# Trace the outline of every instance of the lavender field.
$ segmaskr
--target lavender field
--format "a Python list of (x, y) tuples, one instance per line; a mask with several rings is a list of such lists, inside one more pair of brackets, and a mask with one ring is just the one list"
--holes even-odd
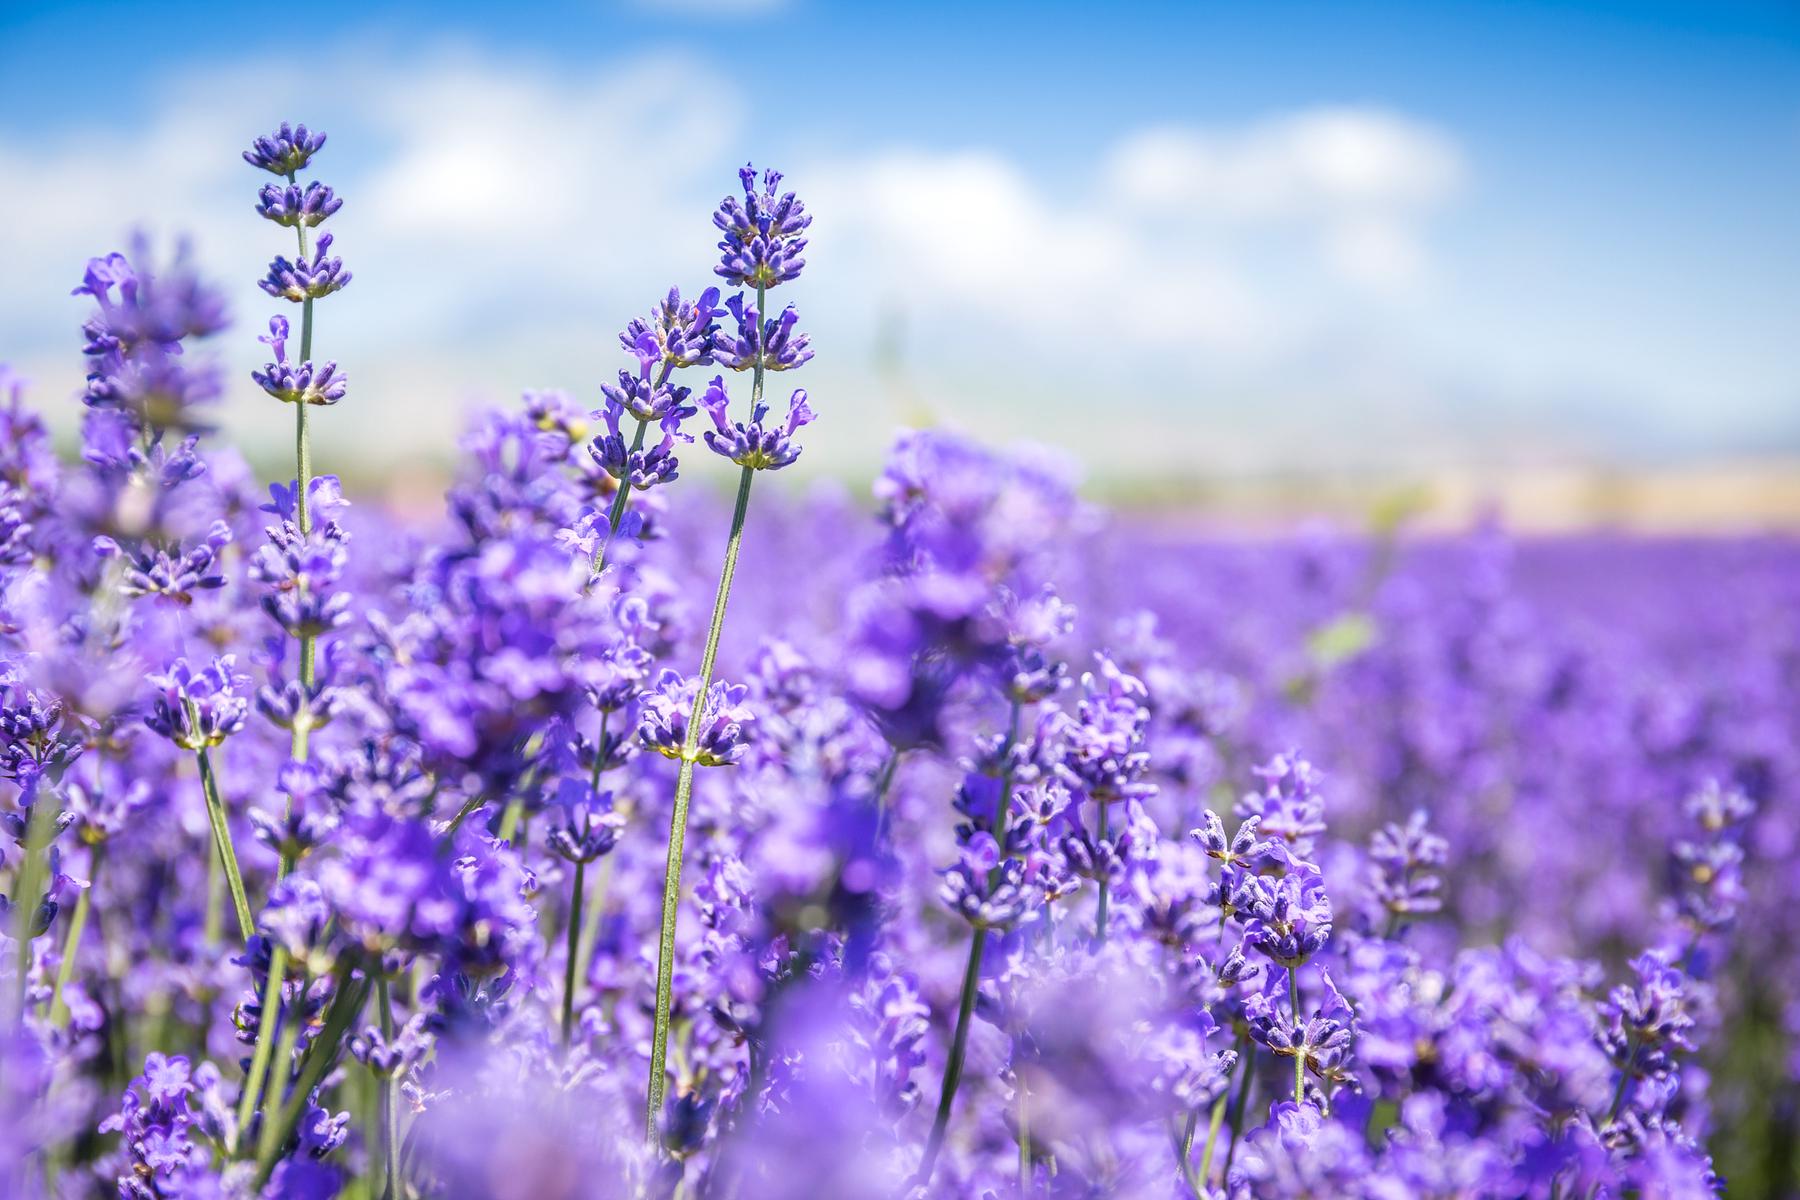
[[(362, 421), (356, 363), (334, 361), (334, 333), (359, 281), (333, 237), (332, 140), (287, 124), (243, 147), (244, 220), (267, 233), (266, 311), (235, 312), (182, 251), (145, 241), (70, 266), (69, 356), (86, 364), (79, 400), (0, 380), (0, 890), (0, 1196), (303, 1200), (902, 1197), (1668, 1197), (1793, 1194), (1800, 1185), (1800, 544), (1784, 537), (1513, 536), (1497, 518), (1455, 535), (1320, 522), (1272, 534), (1100, 507), (1058, 452), (931, 427), (897, 430), (872, 488), (809, 480), (808, 435), (861, 416), (855, 396), (808, 396), (807, 249), (806, 181), (746, 166), (691, 236), (719, 245), (714, 272), (608, 319), (592, 393), (529, 392), (468, 424), (440, 511), (420, 518), (342, 484), (313, 434)], [(264, 478), (214, 428), (236, 403), (275, 405), (294, 422), (293, 460)], [(266, 364), (246, 379), (224, 371), (220, 347), (260, 337)], [(78, 440), (59, 447), (45, 420), (78, 407)]]

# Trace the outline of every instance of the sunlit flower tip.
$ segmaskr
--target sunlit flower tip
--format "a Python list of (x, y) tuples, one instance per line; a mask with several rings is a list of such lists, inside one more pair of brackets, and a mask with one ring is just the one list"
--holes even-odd
[(304, 124), (293, 126), (284, 121), (274, 133), (256, 138), (250, 149), (243, 153), (244, 160), (251, 165), (278, 175), (291, 175), (304, 168), (328, 139), (323, 131), (310, 131)]
[(269, 184), (260, 189), (257, 211), (264, 218), (284, 227), (315, 227), (337, 212), (342, 207), (342, 199), (334, 195), (332, 188), (315, 181), (305, 186)]
[(773, 170), (764, 173), (760, 190), (753, 167), (748, 165), (739, 172), (744, 198), (726, 197), (714, 215), (714, 223), (725, 236), (718, 245), (723, 257), (714, 272), (736, 285), (769, 288), (798, 277), (804, 267), (805, 231), (812, 219), (792, 192), (776, 195), (781, 175)]
[(320, 238), (311, 258), (291, 262), (283, 256), (278, 256), (271, 262), (267, 275), (258, 284), (268, 295), (296, 302), (320, 298), (342, 289), (352, 280), (352, 273), (343, 267), (341, 258), (327, 256), (334, 238), (330, 233)]

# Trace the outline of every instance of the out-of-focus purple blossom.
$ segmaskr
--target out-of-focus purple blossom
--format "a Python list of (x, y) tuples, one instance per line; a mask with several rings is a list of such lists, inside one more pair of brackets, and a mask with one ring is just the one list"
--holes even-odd
[(1442, 869), (1448, 861), (1448, 843), (1430, 830), (1424, 810), (1417, 810), (1404, 825), (1391, 823), (1378, 830), (1371, 840), (1369, 856), (1373, 867), (1373, 895), (1392, 925), (1414, 916), (1436, 913), (1442, 909)]
[(614, 810), (610, 793), (596, 792), (587, 780), (565, 778), (559, 781), (550, 823), (546, 833), (547, 843), (559, 856), (573, 863), (589, 863), (605, 855), (615, 846), (624, 824), (624, 818)]

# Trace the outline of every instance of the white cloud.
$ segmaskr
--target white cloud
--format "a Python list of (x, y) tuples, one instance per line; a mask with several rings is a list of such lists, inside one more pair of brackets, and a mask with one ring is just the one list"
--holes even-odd
[[(0, 123), (0, 257), (10, 268), (0, 299), (0, 347), (46, 384), (38, 399), (53, 404), (79, 382), (76, 335), (82, 304), (64, 299), (87, 255), (111, 248), (131, 224), (197, 233), (204, 266), (230, 285), (240, 324), (222, 340), (239, 384), (230, 426), (273, 449), (286, 439), (285, 416), (242, 383), (260, 348), (251, 338), (275, 306), (252, 287), (263, 261), (290, 246), (250, 208), (259, 177), (236, 157), (250, 136), (282, 115), (301, 114), (333, 134), (317, 172), (347, 199), (333, 226), (357, 281), (320, 310), (320, 349), (350, 370), (352, 398), (316, 424), (323, 444), (372, 457), (443, 448), (461, 422), (454, 410), (472, 396), (502, 397), (528, 386), (566, 386), (588, 395), (617, 364), (611, 333), (672, 282), (704, 287), (712, 260), (711, 207), (728, 188), (754, 112), (700, 62), (654, 56), (570, 71), (450, 47), (407, 58), (365, 50), (287, 94), (250, 67), (187, 73), (137, 122), (36, 146)], [(886, 310), (899, 301), (923, 330), (938, 410), (983, 407), (1021, 434), (1051, 408), (1103, 401), (1116, 427), (1155, 422), (1176, 377), (1202, 362), (1263, 395), (1330, 320), (1332, 286), (1405, 292), (1430, 275), (1426, 223), (1455, 196), (1464, 168), (1450, 139), (1393, 114), (1325, 109), (1277, 117), (1240, 128), (1159, 128), (1128, 135), (1096, 162), (1090, 188), (1043, 179), (1000, 149), (873, 145), (850, 156), (817, 153), (786, 165), (817, 218), (808, 276), (794, 292), (821, 351), (807, 385), (852, 405), (880, 391), (869, 353)], [(864, 455), (888, 436), (881, 417), (817, 426), (818, 455)], [(1073, 429), (1092, 411), (1068, 409)]]

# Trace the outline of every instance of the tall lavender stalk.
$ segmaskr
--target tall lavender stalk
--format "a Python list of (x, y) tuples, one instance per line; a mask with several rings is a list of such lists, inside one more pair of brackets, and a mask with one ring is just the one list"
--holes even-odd
[[(315, 663), (318, 639), (338, 622), (330, 609), (330, 588), (341, 566), (327, 548), (313, 546), (313, 480), (308, 423), (310, 407), (336, 404), (347, 392), (347, 381), (334, 362), (313, 363), (314, 302), (343, 288), (353, 277), (338, 258), (329, 256), (333, 235), (324, 233), (309, 250), (308, 233), (341, 209), (342, 203), (329, 186), (314, 181), (301, 188), (298, 174), (324, 145), (326, 134), (283, 123), (274, 134), (259, 138), (243, 156), (251, 165), (286, 179), (286, 185), (268, 184), (260, 190), (257, 211), (266, 219), (295, 231), (298, 255), (293, 262), (276, 255), (259, 285), (270, 296), (301, 304), (299, 359), (289, 362), (285, 349), (290, 326), (284, 317), (273, 317), (267, 338), (274, 360), (252, 376), (271, 397), (294, 406), (296, 467), (291, 516), (295, 536), (271, 536), (288, 561), (261, 573), (291, 611), (270, 610), (298, 643), (297, 687), (286, 688), (276, 707), (278, 720), (291, 730), (290, 759), (301, 764), (309, 759), (309, 734), (324, 721)], [(281, 874), (292, 868), (295, 856), (292, 847), (282, 848)], [(292, 794), (287, 807), (292, 819)]]
[(723, 236), (718, 274), (736, 285), (756, 288), (755, 308), (747, 308), (741, 293), (727, 304), (737, 323), (736, 337), (720, 334), (714, 347), (714, 360), (737, 371), (752, 371), (750, 423), (729, 421), (730, 400), (723, 377), (715, 377), (701, 402), (716, 426), (704, 435), (710, 448), (741, 467), (730, 529), (697, 679), (692, 682), (691, 709), (684, 715), (651, 709), (646, 715), (645, 742), (680, 762), (670, 826), (661, 914), (652, 1053), (645, 1122), (647, 1140), (655, 1141), (664, 1097), (680, 887), (688, 813), (696, 764), (719, 765), (732, 759), (719, 740), (737, 725), (727, 720), (730, 693), (712, 683), (716, 660), (756, 471), (784, 469), (801, 454), (791, 435), (813, 418), (804, 390), (793, 392), (784, 424), (765, 426), (768, 410), (764, 397), (765, 372), (798, 368), (812, 356), (806, 335), (795, 332), (797, 314), (791, 305), (775, 319), (765, 318), (767, 290), (800, 275), (810, 218), (793, 192), (777, 195), (780, 173), (766, 170), (759, 189), (755, 169), (748, 164), (739, 173), (745, 199), (726, 197), (713, 217)]

